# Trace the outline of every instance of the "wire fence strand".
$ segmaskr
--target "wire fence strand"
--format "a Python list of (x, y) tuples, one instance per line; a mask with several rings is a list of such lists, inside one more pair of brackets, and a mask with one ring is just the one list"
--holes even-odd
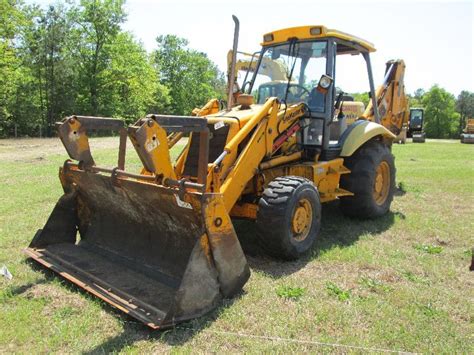
[[(293, 343), (305, 345), (327, 347), (346, 349), (358, 350), (362, 350), (370, 352), (382, 352), (386, 353), (409, 354), (419, 354), (417, 353), (404, 351), (400, 350), (396, 350), (381, 348), (352, 345), (333, 343), (323, 342), (312, 340), (308, 340), (287, 338), (275, 336), (258, 335), (242, 333), (240, 332), (223, 331), (207, 329), (204, 329), (199, 332), (217, 334), (227, 336), (231, 336), (245, 338), (263, 340), (267, 341), (282, 342)], [(195, 329), (178, 326), (175, 328), (179, 329), (195, 331)]]

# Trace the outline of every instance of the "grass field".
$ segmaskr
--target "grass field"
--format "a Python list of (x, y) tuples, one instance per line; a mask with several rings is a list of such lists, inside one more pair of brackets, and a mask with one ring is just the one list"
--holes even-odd
[[(322, 235), (313, 253), (301, 261), (281, 263), (252, 251), (248, 258), (252, 274), (241, 295), (224, 303), (209, 315), (164, 332), (153, 332), (49, 272), (44, 271), (25, 259), (22, 250), (30, 241), (38, 228), (42, 228), (61, 192), (56, 172), (67, 156), (58, 140), (0, 140), (0, 267), (5, 264), (13, 275), (12, 281), (0, 276), (0, 352), (78, 352), (93, 353), (112, 352), (205, 351), (258, 352), (262, 351), (335, 352), (367, 352), (361, 348), (416, 352), (474, 353), (474, 273), (469, 271), (474, 243), (474, 145), (462, 145), (457, 141), (429, 141), (424, 144), (395, 145), (393, 151), (396, 158), (398, 191), (389, 214), (375, 221), (360, 221), (344, 218), (338, 211), (337, 202), (323, 207)], [(115, 152), (111, 139), (95, 139), (97, 161), (112, 162)], [(240, 223), (238, 229), (245, 240), (251, 239), (254, 226)], [(130, 164), (138, 165), (134, 159)]]

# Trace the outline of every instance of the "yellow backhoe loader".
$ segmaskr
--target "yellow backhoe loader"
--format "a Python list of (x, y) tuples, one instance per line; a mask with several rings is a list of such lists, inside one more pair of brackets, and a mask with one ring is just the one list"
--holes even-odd
[[(80, 116), (71, 116), (58, 123), (58, 134), (70, 158), (60, 169), (59, 177), (64, 191), (43, 229), (39, 230), (26, 251), (30, 257), (86, 290), (155, 329), (169, 327), (179, 322), (200, 316), (217, 307), (222, 297), (231, 297), (240, 291), (250, 276), (248, 264), (232, 224), (232, 218), (246, 218), (255, 221), (257, 228), (256, 239), (270, 255), (287, 260), (297, 259), (311, 249), (318, 238), (321, 224), (321, 204), (338, 199), (343, 213), (358, 218), (376, 218), (389, 212), (395, 188), (395, 168), (391, 148), (392, 139), (400, 132), (406, 111), (403, 77), (405, 66), (402, 60), (388, 61), (383, 84), (375, 91), (369, 54), (376, 50), (371, 43), (354, 36), (322, 26), (301, 26), (264, 34), (262, 48), (244, 91), (234, 102), (231, 76), (227, 107), (220, 110), (218, 99), (213, 99), (191, 116), (150, 114), (126, 128), (120, 119)], [(365, 60), (372, 101), (359, 119), (346, 127), (341, 94), (336, 95), (336, 58), (340, 55), (357, 55)], [(96, 165), (90, 149), (88, 135), (92, 130), (116, 130), (120, 137), (117, 164), (111, 168)], [(275, 81), (262, 67), (265, 58), (279, 61), (286, 67), (285, 80), (279, 80), (278, 96), (257, 87)], [(143, 165), (140, 172), (130, 172), (125, 168), (126, 139), (131, 141)], [(190, 137), (176, 160), (171, 159), (170, 150), (185, 134)], [(237, 54), (238, 21), (234, 16), (235, 26), (233, 53)], [(237, 62), (233, 54), (232, 67)]]

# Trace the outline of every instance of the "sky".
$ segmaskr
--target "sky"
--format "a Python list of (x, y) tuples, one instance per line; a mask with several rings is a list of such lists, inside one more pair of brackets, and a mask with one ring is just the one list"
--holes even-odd
[[(414, 92), (417, 88), (429, 89), (433, 84), (437, 84), (457, 96), (461, 90), (474, 91), (474, 0), (460, 1), (432, 1), (418, 0), (380, 1), (260, 0), (205, 0), (201, 1), (169, 0), (127, 0), (125, 7), (129, 17), (122, 28), (133, 33), (149, 52), (156, 48), (156, 37), (160, 35), (175, 34), (188, 40), (191, 48), (207, 53), (210, 59), (217, 64), (222, 71), (226, 71), (226, 54), (232, 46), (233, 32), (232, 14), (236, 15), (240, 21), (239, 51), (253, 52), (259, 49), (263, 34), (282, 28), (305, 25), (324, 25), (365, 39), (375, 44), (377, 51), (371, 55), (375, 85), (382, 82), (386, 60), (401, 58), (406, 62), (405, 82), (407, 92)], [(362, 58), (352, 57), (340, 62), (341, 68), (336, 67), (336, 85), (350, 93), (368, 91), (367, 76)], [(47, 5), (49, 0), (28, 1)]]

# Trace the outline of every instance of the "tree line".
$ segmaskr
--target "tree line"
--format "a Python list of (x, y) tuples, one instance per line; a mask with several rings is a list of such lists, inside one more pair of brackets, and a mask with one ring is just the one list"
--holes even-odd
[(60, 2), (43, 9), (37, 5), (26, 5), (20, 0), (0, 0), (0, 137), (14, 136), (54, 136), (54, 123), (67, 115), (74, 114), (113, 117), (120, 117), (130, 122), (148, 113), (189, 114), (194, 107), (201, 106), (211, 97), (224, 97), (225, 85), (225, 76), (205, 54), (189, 48), (187, 40), (173, 35), (164, 35), (156, 38), (156, 48), (148, 54), (142, 43), (121, 28), (126, 20), (124, 8), (125, 0), (88, 0)]
[[(132, 34), (121, 29), (127, 18), (124, 9), (125, 0), (87, 0), (59, 2), (44, 9), (36, 5), (26, 5), (20, 0), (0, 0), (0, 137), (19, 136), (54, 136), (54, 123), (67, 115), (75, 114), (124, 118), (128, 123), (151, 112), (158, 113), (188, 115), (194, 107), (202, 106), (210, 97), (225, 98), (225, 76), (205, 54), (189, 48), (187, 40), (173, 35), (164, 35), (156, 37), (156, 48), (149, 54), (141, 43)], [(410, 107), (421, 107), (425, 109), (425, 130), (429, 138), (457, 138), (468, 117), (474, 117), (474, 92), (462, 91), (457, 98), (439, 86), (435, 85), (427, 91), (419, 89), (409, 96)], [(367, 93), (356, 93), (354, 98), (367, 104), (369, 99)]]
[(410, 107), (419, 107), (424, 108), (424, 127), (427, 137), (432, 138), (459, 138), (460, 134), (466, 125), (467, 118), (474, 118), (474, 93), (464, 90), (456, 97), (452, 94), (437, 85), (433, 85), (427, 92), (422, 89), (416, 90), (413, 95), (409, 95), (409, 101)]

